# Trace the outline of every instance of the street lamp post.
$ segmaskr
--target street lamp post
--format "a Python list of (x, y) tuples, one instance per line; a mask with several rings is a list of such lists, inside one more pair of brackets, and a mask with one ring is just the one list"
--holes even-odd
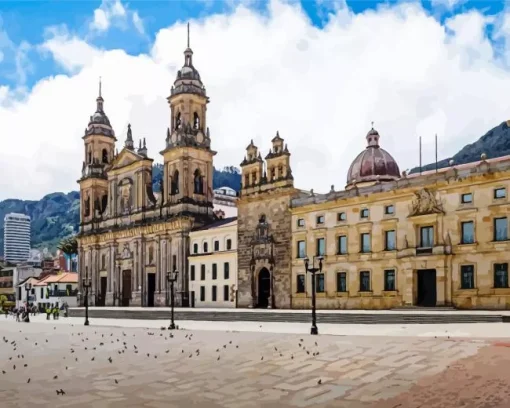
[(84, 325), (87, 326), (89, 325), (88, 310), (89, 305), (88, 304), (88, 299), (89, 289), (91, 286), (91, 281), (89, 277), (85, 277), (83, 280), (83, 286), (85, 289), (85, 297), (84, 301), (85, 311), (85, 320)]
[(178, 274), (178, 270), (173, 270), (175, 271), (168, 271), (167, 274), (167, 279), (170, 284), (171, 298), (171, 321), (170, 325), (168, 329), (170, 330), (174, 330), (176, 328), (174, 320), (174, 284), (177, 280)]
[[(306, 272), (312, 273), (312, 318), (311, 335), (318, 335), (318, 330), (316, 322), (316, 272), (322, 272), (322, 266), (323, 256), (314, 256), (312, 262), (312, 266), (313, 267), (309, 268), (309, 258), (306, 256), (304, 260)], [(315, 268), (315, 259), (317, 258), (319, 262), (319, 266)]]
[(29, 314), (30, 316), (29, 307), (29, 294), (32, 288), (32, 287), (31, 283), (27, 282), (25, 285), (26, 295), (26, 316), (24, 321), (26, 322), (30, 322), (30, 321)]

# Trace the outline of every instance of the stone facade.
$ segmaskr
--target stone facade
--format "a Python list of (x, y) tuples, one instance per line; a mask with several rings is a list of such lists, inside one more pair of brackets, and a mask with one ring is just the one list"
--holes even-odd
[(246, 159), (241, 163), (242, 171), (242, 187), (238, 204), (238, 307), (248, 307), (291, 308), (291, 249), (289, 244), (291, 240), (291, 219), (290, 204), (293, 197), (299, 196), (299, 191), (294, 188), (288, 149), (283, 143), (283, 139), (278, 135), (272, 140), (273, 146), (266, 158), (267, 174), (264, 170), (264, 162), (252, 141), (247, 148)]
[(133, 131), (129, 124), (123, 149), (120, 153), (114, 153), (116, 139), (115, 133), (105, 112), (100, 88), (96, 112), (91, 117), (84, 136), (85, 156), (80, 180), (81, 210), (80, 232), (78, 236), (80, 291), (84, 294), (83, 279), (90, 281), (89, 305), (158, 306), (169, 305), (169, 285), (166, 278), (167, 272), (178, 269), (179, 276), (176, 286), (176, 306), (189, 306), (188, 267), (189, 236), (191, 229), (214, 222), (212, 181), (214, 152), (211, 148), (210, 132), (206, 125), (206, 106), (209, 101), (199, 75), (192, 62), (193, 51), (188, 47), (184, 52), (185, 62), (178, 74), (168, 98), (170, 109), (170, 122), (166, 134), (166, 147), (162, 152), (164, 169), (160, 195), (152, 191), (152, 160), (149, 156), (145, 140), (140, 140), (137, 150), (133, 139)]
[[(312, 260), (319, 255), (323, 256), (323, 272), (317, 279), (317, 307), (323, 309), (378, 309), (416, 305), (429, 306), (454, 306), (458, 308), (503, 309), (510, 308), (510, 289), (508, 283), (508, 269), (510, 245), (508, 227), (510, 176), (510, 157), (488, 160), (482, 155), (481, 161), (420, 174), (404, 175), (398, 180), (349, 190), (320, 195), (314, 194), (292, 200), (292, 308), (309, 308), (311, 303), (311, 275), (305, 272), (303, 256), (308, 256)], [(315, 267), (320, 261), (315, 258)]]

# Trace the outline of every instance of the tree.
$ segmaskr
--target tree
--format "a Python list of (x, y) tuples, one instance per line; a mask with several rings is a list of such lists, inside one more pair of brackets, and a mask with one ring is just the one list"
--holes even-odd
[(0, 310), (3, 310), (3, 307), (4, 303), (8, 301), (8, 300), (7, 296), (3, 295), (0, 295)]
[(72, 256), (77, 254), (78, 252), (78, 244), (75, 236), (71, 236), (71, 237), (64, 238), (59, 244), (57, 248), (63, 252), (71, 260)]

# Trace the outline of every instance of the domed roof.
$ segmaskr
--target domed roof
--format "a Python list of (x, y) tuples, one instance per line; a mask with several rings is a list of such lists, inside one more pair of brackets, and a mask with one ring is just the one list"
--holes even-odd
[(367, 148), (356, 157), (349, 168), (347, 176), (347, 189), (355, 183), (360, 183), (381, 181), (391, 181), (400, 178), (400, 170), (394, 158), (386, 151), (379, 146), (379, 133), (373, 127), (368, 133), (366, 137), (368, 143)]
[(177, 73), (177, 77), (171, 89), (171, 96), (172, 96), (184, 93), (191, 93), (206, 96), (205, 88), (201, 80), (200, 75), (196, 68), (194, 67), (192, 58), (194, 53), (190, 47), (189, 38), (189, 22), (188, 24), (188, 44), (186, 50), (184, 51), (185, 61), (183, 66)]
[(113, 129), (107, 116), (104, 111), (104, 100), (101, 94), (101, 81), (99, 84), (99, 95), (96, 100), (96, 111), (90, 118), (87, 129), (85, 131), (85, 137), (89, 135), (104, 135), (110, 137), (115, 137), (115, 133)]

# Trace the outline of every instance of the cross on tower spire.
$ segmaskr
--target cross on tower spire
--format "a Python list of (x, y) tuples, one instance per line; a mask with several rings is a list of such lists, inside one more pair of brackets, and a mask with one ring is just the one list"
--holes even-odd
[(101, 75), (99, 78), (99, 97), (103, 97), (102, 96), (101, 92), (102, 90)]
[(188, 21), (187, 26), (187, 48), (190, 48), (190, 25)]

